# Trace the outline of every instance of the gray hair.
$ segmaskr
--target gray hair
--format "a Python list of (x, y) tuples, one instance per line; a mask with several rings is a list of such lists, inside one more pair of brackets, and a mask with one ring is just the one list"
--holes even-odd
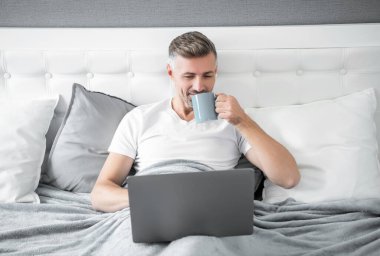
[(188, 32), (181, 35), (172, 40), (169, 46), (169, 59), (168, 63), (174, 68), (174, 60), (177, 55), (181, 56), (185, 58), (203, 57), (209, 54), (209, 53), (213, 53), (215, 57), (215, 60), (217, 60), (217, 54), (215, 46), (211, 40), (201, 33), (197, 31), (191, 31), (193, 32)]

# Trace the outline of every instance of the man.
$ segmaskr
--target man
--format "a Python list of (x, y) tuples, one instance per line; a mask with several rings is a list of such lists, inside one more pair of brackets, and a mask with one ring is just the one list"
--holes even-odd
[(295, 160), (287, 150), (263, 131), (244, 111), (234, 97), (223, 93), (216, 94), (216, 111), (218, 115), (218, 120), (197, 124), (194, 120), (194, 114), (191, 101), (191, 96), (203, 92), (211, 92), (214, 86), (217, 72), (217, 54), (214, 44), (205, 36), (198, 32), (188, 32), (174, 39), (169, 46), (169, 56), (170, 60), (167, 66), (167, 72), (175, 87), (175, 96), (171, 99), (137, 107), (126, 115), (121, 122), (115, 134), (109, 149), (110, 153), (101, 171), (91, 194), (92, 205), (95, 209), (107, 212), (113, 212), (129, 206), (128, 189), (121, 187), (134, 162), (138, 174), (142, 174), (147, 167), (161, 161), (186, 157), (187, 160), (198, 161), (215, 169), (232, 169), (237, 163), (242, 152), (250, 162), (261, 169), (272, 182), (286, 188), (291, 188), (299, 182), (300, 176)]

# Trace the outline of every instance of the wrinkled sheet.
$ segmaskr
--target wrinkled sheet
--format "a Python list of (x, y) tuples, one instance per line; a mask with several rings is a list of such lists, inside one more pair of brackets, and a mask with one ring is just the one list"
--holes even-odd
[(202, 236), (189, 236), (169, 243), (143, 244), (134, 243), (132, 239), (129, 207), (114, 213), (104, 213), (93, 210), (91, 206), (89, 194), (63, 191), (40, 183), (37, 191), (41, 200), (41, 204), (12, 203), (0, 204), (0, 255), (7, 255), (190, 255), (326, 255), (380, 255), (380, 199), (354, 200), (356, 199), (310, 204), (300, 203), (290, 199), (278, 204), (266, 204), (260, 201), (255, 201), (254, 220), (254, 234), (246, 236), (225, 237), (221, 238)]

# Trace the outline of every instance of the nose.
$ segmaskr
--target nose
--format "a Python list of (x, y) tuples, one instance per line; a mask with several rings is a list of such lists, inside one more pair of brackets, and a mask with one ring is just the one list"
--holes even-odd
[(194, 91), (198, 92), (198, 93), (206, 91), (206, 86), (205, 88), (204, 82), (201, 77), (196, 77), (193, 82), (193, 86), (192, 86)]

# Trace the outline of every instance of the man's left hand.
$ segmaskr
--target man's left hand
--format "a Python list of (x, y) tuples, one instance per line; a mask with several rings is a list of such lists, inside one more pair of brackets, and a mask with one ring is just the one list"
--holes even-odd
[(243, 119), (247, 117), (247, 116), (235, 97), (230, 95), (227, 95), (223, 93), (217, 93), (216, 96), (215, 109), (218, 114), (220, 118), (224, 119), (234, 125), (237, 125), (241, 123)]

